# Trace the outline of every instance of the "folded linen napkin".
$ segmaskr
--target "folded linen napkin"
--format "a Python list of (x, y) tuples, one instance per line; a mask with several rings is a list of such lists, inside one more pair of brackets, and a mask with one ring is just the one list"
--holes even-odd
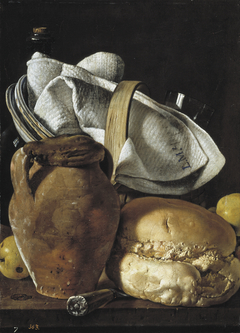
[[(128, 127), (128, 137), (121, 151), (116, 171), (116, 182), (141, 192), (152, 194), (160, 194), (181, 195), (196, 189), (203, 185), (219, 173), (225, 163), (225, 159), (209, 135), (185, 115), (173, 109), (160, 104), (140, 92), (136, 91), (131, 104)], [(106, 123), (109, 105), (114, 91), (124, 74), (124, 63), (120, 57), (114, 54), (103, 52), (99, 52), (80, 61), (76, 66), (62, 63), (36, 52), (28, 63), (28, 81), (29, 103), (32, 107), (35, 115), (54, 135), (87, 133), (98, 142), (104, 144)]]

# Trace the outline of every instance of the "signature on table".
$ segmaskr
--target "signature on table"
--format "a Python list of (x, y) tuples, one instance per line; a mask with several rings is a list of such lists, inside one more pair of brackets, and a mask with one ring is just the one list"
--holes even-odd
[[(28, 328), (29, 329), (36, 330), (40, 330), (39, 325), (37, 324), (30, 324)], [(17, 332), (19, 328), (18, 327), (14, 327), (14, 329), (13, 333), (16, 333)]]

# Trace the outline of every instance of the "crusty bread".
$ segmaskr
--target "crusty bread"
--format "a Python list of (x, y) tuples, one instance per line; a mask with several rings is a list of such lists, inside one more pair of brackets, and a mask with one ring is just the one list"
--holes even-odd
[(116, 241), (106, 268), (107, 275), (117, 286), (128, 294), (138, 298), (147, 299), (167, 305), (178, 306), (208, 306), (225, 302), (237, 291), (240, 285), (240, 261), (233, 255), (236, 245), (236, 235), (232, 227), (224, 219), (200, 206), (182, 200), (151, 197), (146, 197), (133, 200), (124, 206), (121, 213), (121, 219)]

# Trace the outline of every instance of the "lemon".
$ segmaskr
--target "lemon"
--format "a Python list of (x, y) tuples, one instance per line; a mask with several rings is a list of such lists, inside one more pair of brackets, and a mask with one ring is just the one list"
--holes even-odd
[(236, 232), (237, 236), (240, 236), (240, 193), (232, 193), (221, 198), (218, 202), (216, 208), (216, 213), (226, 220), (228, 222), (233, 226)]
[(212, 207), (208, 208), (209, 211), (215, 213), (216, 213), (216, 207)]

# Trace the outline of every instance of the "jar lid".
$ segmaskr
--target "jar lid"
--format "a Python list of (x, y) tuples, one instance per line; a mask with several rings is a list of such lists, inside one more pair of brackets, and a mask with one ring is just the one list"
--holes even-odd
[(105, 149), (103, 145), (97, 142), (90, 137), (83, 135), (62, 135), (62, 136), (50, 138), (43, 139), (39, 141), (30, 142), (24, 145), (23, 149), (25, 153), (33, 159), (37, 161), (41, 165), (50, 166), (75, 167), (79, 167), (87, 164), (91, 164), (95, 162), (99, 162), (103, 161), (105, 154)]

